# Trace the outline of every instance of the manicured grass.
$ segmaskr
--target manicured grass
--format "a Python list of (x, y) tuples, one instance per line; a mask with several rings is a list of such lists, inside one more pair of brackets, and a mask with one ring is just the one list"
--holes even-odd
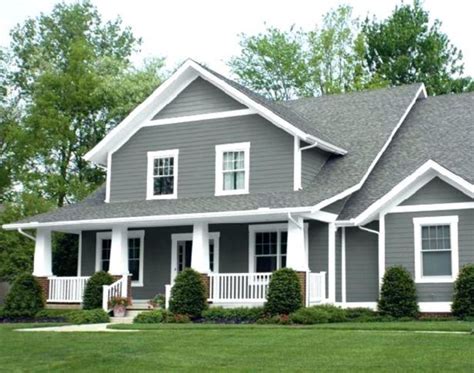
[[(15, 328), (31, 325), (0, 325), (0, 371), (85, 371), (89, 372), (126, 371), (170, 371), (174, 370), (197, 371), (273, 371), (277, 370), (302, 371), (310, 370), (331, 371), (473, 371), (472, 353), (474, 346), (474, 336), (467, 334), (435, 334), (385, 331), (365, 332), (350, 330), (330, 330), (319, 327), (301, 327), (194, 325), (167, 325), (141, 333), (82, 333), (16, 332)], [(449, 322), (440, 322), (435, 324), (447, 326)], [(429, 327), (429, 322), (421, 323)], [(464, 328), (469, 329), (469, 323)]]
[(456, 321), (407, 321), (403, 322), (359, 322), (331, 323), (311, 325), (293, 325), (289, 326), (273, 325), (244, 324), (234, 325), (230, 324), (226, 325), (214, 324), (114, 324), (108, 326), (112, 329), (133, 330), (148, 330), (191, 329), (241, 329), (284, 328), (312, 329), (351, 330), (384, 331), (436, 331), (471, 332), (474, 328), (474, 322)]

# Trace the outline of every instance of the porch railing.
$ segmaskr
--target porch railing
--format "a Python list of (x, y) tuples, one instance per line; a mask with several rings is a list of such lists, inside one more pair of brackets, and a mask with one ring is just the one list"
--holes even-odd
[(103, 285), (103, 289), (102, 308), (107, 312), (111, 310), (111, 308), (109, 305), (112, 298), (117, 297), (127, 297), (128, 285), (128, 276), (124, 276), (110, 285)]
[(271, 277), (271, 273), (216, 273), (209, 275), (209, 296), (208, 301), (216, 303), (220, 302), (225, 303), (237, 303), (241, 302), (250, 303), (254, 302), (256, 303), (265, 302), (269, 283)]
[(316, 303), (323, 303), (326, 299), (326, 272), (320, 272), (318, 273), (308, 273), (308, 284), (309, 290), (308, 294), (309, 298), (309, 304)]
[(81, 303), (83, 299), (84, 290), (89, 277), (85, 276), (77, 277), (59, 277), (53, 276), (48, 278), (49, 282), (48, 298), (47, 302), (68, 303)]

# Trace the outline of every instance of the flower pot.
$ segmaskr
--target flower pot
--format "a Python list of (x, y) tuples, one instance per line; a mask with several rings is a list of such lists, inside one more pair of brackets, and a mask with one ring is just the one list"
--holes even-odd
[(113, 312), (115, 317), (125, 317), (126, 313), (126, 306), (124, 305), (115, 305), (113, 308)]

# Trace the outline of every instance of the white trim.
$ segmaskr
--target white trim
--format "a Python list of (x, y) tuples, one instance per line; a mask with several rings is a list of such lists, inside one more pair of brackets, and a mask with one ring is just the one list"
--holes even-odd
[(355, 225), (362, 225), (370, 221), (380, 210), (390, 211), (400, 203), (408, 198), (415, 193), (425, 185), (436, 177), (440, 177), (444, 181), (457, 188), (470, 197), (474, 199), (474, 185), (465, 180), (432, 160), (429, 160), (420, 167), (414, 172), (403, 180), (382, 197), (376, 201), (354, 219), (351, 219)]
[[(240, 142), (242, 143), (221, 144), (215, 146), (215, 196), (237, 195), (249, 193), (250, 165), (250, 142)], [(223, 190), (223, 152), (241, 152), (244, 151), (244, 189), (234, 190)]]
[(420, 302), (418, 303), (420, 311), (421, 312), (428, 312), (426, 313), (433, 312), (451, 312), (451, 308), (452, 302)]
[(278, 127), (311, 143), (318, 143), (319, 147), (327, 151), (339, 154), (345, 154), (348, 152), (343, 149), (304, 132), (252, 99), (212, 73), (205, 69), (195, 62), (191, 60), (187, 60), (184, 64), (180, 66), (174, 74), (162, 84), (144, 101), (139, 105), (117, 126), (83, 157), (87, 160), (100, 164), (104, 162), (104, 152), (115, 151), (133, 135), (141, 126), (141, 124), (146, 123), (164, 107), (170, 102), (195, 79), (199, 76), (212, 84), (242, 104), (255, 111)]
[(111, 187), (112, 167), (112, 153), (110, 152), (108, 153), (107, 154), (107, 162), (106, 173), (107, 171), (106, 180), (106, 185), (105, 202), (108, 203), (110, 202)]
[[(178, 192), (178, 180), (179, 170), (178, 165), (179, 153), (179, 149), (171, 149), (173, 150), (151, 151), (147, 152), (147, 190), (146, 192), (147, 200), (164, 199), (176, 199)], [(154, 195), (154, 160), (160, 158), (173, 158), (173, 194), (163, 195)]]
[(346, 282), (346, 231), (345, 227), (342, 227), (341, 230), (341, 297), (342, 303), (346, 303), (347, 299)]
[[(172, 244), (171, 251), (171, 256), (170, 279), (172, 285), (178, 272), (177, 249), (177, 241), (192, 241), (193, 237), (193, 233), (175, 233), (171, 235)], [(209, 240), (214, 240), (214, 270), (210, 273), (219, 273), (219, 264), (220, 238), (220, 232), (209, 232)]]
[(431, 211), (444, 211), (455, 210), (470, 209), (474, 209), (474, 202), (461, 202), (457, 203), (449, 203), (431, 204), (409, 205), (405, 205), (393, 207), (388, 213), (399, 213)]
[(79, 232), (78, 247), (78, 255), (77, 272), (77, 276), (80, 277), (81, 277), (82, 267), (82, 232), (83, 231)]
[(143, 124), (142, 127), (146, 127), (159, 126), (182, 123), (192, 123), (198, 121), (211, 120), (244, 116), (251, 115), (255, 115), (257, 111), (250, 109), (241, 109), (225, 111), (202, 114), (189, 115), (177, 117), (167, 118), (161, 119), (151, 120)]
[(360, 308), (360, 307), (364, 308), (368, 308), (373, 310), (377, 310), (377, 302), (338, 302), (334, 304), (336, 305), (346, 309), (347, 308)]
[[(223, 218), (233, 222), (244, 222), (248, 219), (255, 219), (259, 217), (263, 219), (273, 219), (286, 218), (288, 212), (297, 213), (309, 213), (312, 207), (292, 207), (288, 208), (260, 208), (252, 210), (244, 210), (216, 212), (202, 213), (195, 213), (168, 215), (156, 215), (136, 217), (125, 217), (98, 219), (87, 219), (71, 221), (46, 222), (42, 223), (37, 222), (5, 224), (1, 227), (6, 230), (15, 230), (19, 228), (30, 229), (45, 227), (71, 227), (88, 225), (88, 224), (96, 226), (100, 224), (104, 225), (123, 224), (141, 224), (153, 223), (149, 226), (157, 226), (161, 223), (165, 222), (169, 225), (181, 225), (190, 221), (203, 220), (214, 220), (221, 223)], [(319, 210), (311, 214), (312, 218), (318, 220)], [(335, 214), (321, 214), (322, 218)]]
[(300, 140), (296, 135), (294, 138), (294, 162), (293, 183), (293, 187), (294, 191), (296, 191), (302, 189), (302, 154), (300, 146)]
[(381, 213), (379, 216), (379, 221), (378, 244), (378, 265), (379, 291), (381, 290), (383, 282), (383, 278), (385, 273), (386, 263), (385, 237), (385, 214)]
[[(133, 238), (140, 238), (140, 252), (139, 275), (139, 281), (132, 281), (132, 287), (143, 287), (144, 269), (144, 246), (145, 230), (128, 230), (127, 235), (127, 246), (128, 244), (128, 239)], [(95, 271), (97, 272), (102, 270), (101, 266), (102, 256), (102, 240), (107, 239), (112, 239), (112, 234), (111, 230), (106, 232), (96, 232), (96, 250)]]
[(336, 236), (337, 228), (335, 223), (329, 223), (328, 226), (328, 303), (336, 303)]
[[(288, 232), (288, 223), (275, 223), (273, 224), (253, 224), (248, 226), (249, 236), (248, 243), (249, 241), (248, 254), (248, 273), (255, 273), (255, 268), (256, 264), (255, 257), (255, 236), (257, 232), (278, 232), (277, 255), (277, 268), (280, 268), (281, 265), (280, 260), (281, 262), (280, 248), (281, 250), (280, 236), (281, 232)], [(304, 223), (305, 247), (305, 255), (308, 259), (308, 223)], [(287, 253), (288, 256), (288, 250)]]
[[(414, 241), (415, 283), (451, 283), (456, 280), (459, 270), (458, 230), (459, 216), (437, 216), (435, 217), (419, 217), (413, 218), (414, 230)], [(433, 225), (450, 225), (451, 257), (451, 276), (423, 276), (422, 263), (422, 240), (421, 233), (422, 227)]]
[[(385, 151), (387, 149), (396, 133), (419, 98), (426, 98), (427, 96), (426, 90), (423, 82), (412, 100), (397, 124), (392, 131), (386, 142), (371, 163), (369, 167), (366, 172), (358, 183), (340, 193), (317, 204), (312, 208), (315, 210), (319, 210), (339, 200), (348, 196), (361, 188), (377, 163)], [(355, 225), (361, 225), (360, 223)]]

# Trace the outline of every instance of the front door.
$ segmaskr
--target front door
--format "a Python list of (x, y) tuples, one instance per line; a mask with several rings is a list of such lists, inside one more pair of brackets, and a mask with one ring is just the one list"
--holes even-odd
[[(191, 267), (192, 246), (192, 234), (172, 234), (172, 257), (171, 280), (172, 284), (177, 274), (185, 269)], [(211, 272), (218, 272), (218, 265), (219, 257), (218, 253), (219, 249), (219, 233), (209, 233), (209, 260)]]

